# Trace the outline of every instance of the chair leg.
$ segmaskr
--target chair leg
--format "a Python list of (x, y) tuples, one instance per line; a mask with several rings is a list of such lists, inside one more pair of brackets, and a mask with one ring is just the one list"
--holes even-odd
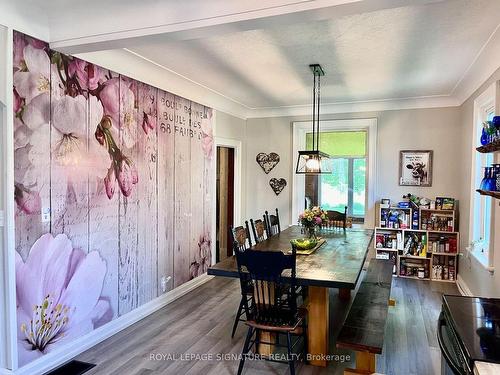
[(240, 317), (244, 304), (243, 298), (245, 298), (246, 297), (242, 296), (237, 313), (235, 319), (232, 330), (232, 334), (231, 337), (233, 338), (235, 334), (238, 324)]
[(295, 366), (294, 361), (292, 355), (291, 335), (288, 331), (287, 333), (287, 342), (288, 356), (288, 360), (290, 371), (290, 375), (295, 375)]
[(302, 327), (303, 346), (303, 361), (305, 365), (307, 362), (308, 347), (307, 344), (308, 343), (307, 336), (307, 329), (306, 320), (304, 319)]
[(241, 375), (244, 365), (246, 357), (249, 351), (249, 344), (251, 340), (251, 338), (253, 334), (253, 328), (249, 326), (248, 330), (247, 335), (242, 352), (242, 356), (239, 364), (238, 371), (237, 375)]

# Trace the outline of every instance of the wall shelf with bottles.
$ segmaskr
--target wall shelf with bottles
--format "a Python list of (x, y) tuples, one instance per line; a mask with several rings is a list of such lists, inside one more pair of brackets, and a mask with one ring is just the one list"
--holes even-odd
[(498, 139), (492, 142), (476, 148), (477, 151), (481, 153), (491, 153), (500, 151), (500, 139)]
[(500, 191), (490, 191), (478, 189), (476, 190), (479, 194), (483, 195), (488, 196), (494, 197), (492, 198), (500, 199)]

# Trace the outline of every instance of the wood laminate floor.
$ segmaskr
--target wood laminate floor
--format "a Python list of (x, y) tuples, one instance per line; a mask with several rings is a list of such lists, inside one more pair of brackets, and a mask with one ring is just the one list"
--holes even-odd
[[(98, 364), (86, 374), (97, 375), (193, 374), (212, 375), (237, 374), (238, 361), (230, 357), (241, 353), (246, 327), (241, 323), (233, 340), (230, 336), (233, 320), (239, 301), (239, 283), (237, 279), (214, 278), (195, 290), (130, 327), (81, 354), (77, 359)], [(396, 307), (390, 307), (386, 329), (384, 350), (382, 355), (377, 357), (377, 369), (379, 373), (395, 375), (427, 375), (440, 374), (440, 352), (436, 337), (436, 324), (440, 309), (442, 294), (458, 294), (456, 284), (394, 278), (391, 296), (397, 300)], [(331, 353), (347, 356), (352, 352), (335, 349), (335, 339), (348, 308), (345, 304), (338, 300), (336, 290), (330, 292)], [(246, 361), (244, 374), (288, 374), (288, 366), (266, 361)], [(298, 374), (342, 374), (343, 368), (353, 366), (352, 362), (331, 362), (328, 368), (320, 368), (299, 364), (297, 370)], [(221, 354), (228, 356), (223, 360), (218, 360)]]

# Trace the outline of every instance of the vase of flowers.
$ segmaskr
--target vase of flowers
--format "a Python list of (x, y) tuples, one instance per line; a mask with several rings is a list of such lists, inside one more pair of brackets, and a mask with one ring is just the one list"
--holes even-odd
[(325, 211), (321, 209), (318, 205), (309, 209), (307, 209), (299, 215), (299, 222), (302, 226), (307, 234), (309, 238), (317, 238), (316, 231), (318, 227), (322, 225), (327, 219), (327, 215)]

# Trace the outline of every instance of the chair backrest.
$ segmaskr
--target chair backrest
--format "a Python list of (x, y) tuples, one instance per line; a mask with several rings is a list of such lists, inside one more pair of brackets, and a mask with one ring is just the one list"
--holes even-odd
[(269, 236), (272, 236), (277, 234), (282, 231), (281, 230), (279, 215), (278, 209), (276, 207), (275, 211), (275, 215), (271, 214), (271, 216), (266, 209), (265, 214), (265, 219), (267, 228), (267, 232)]
[[(250, 307), (250, 319), (262, 324), (278, 325), (291, 324), (297, 313), (296, 292), (296, 249), (293, 249), (292, 254), (287, 254), (277, 251), (266, 251), (250, 250), (236, 253), (239, 272), (240, 272), (240, 280), (244, 280), (249, 276), (253, 284), (253, 296), (252, 303)], [(286, 309), (281, 300), (284, 289), (288, 294), (287, 298)], [(289, 280), (285, 281), (282, 277), (283, 271), (290, 270)]]
[(244, 251), (250, 248), (252, 245), (248, 223), (248, 221), (245, 221), (245, 226), (240, 226), (233, 228), (231, 225), (229, 228), (230, 234), (232, 238), (233, 242), (233, 249), (238, 249), (238, 251)]
[(267, 239), (269, 236), (267, 232), (267, 227), (265, 223), (265, 217), (262, 218), (264, 219), (255, 219), (257, 220), (250, 219), (251, 226), (255, 242), (258, 243), (263, 241)]
[(327, 210), (326, 212), (328, 219), (328, 224), (327, 222), (328, 227), (341, 228), (345, 229), (346, 227), (347, 215), (347, 206), (345, 206), (344, 211), (343, 213), (338, 211), (332, 210)]

